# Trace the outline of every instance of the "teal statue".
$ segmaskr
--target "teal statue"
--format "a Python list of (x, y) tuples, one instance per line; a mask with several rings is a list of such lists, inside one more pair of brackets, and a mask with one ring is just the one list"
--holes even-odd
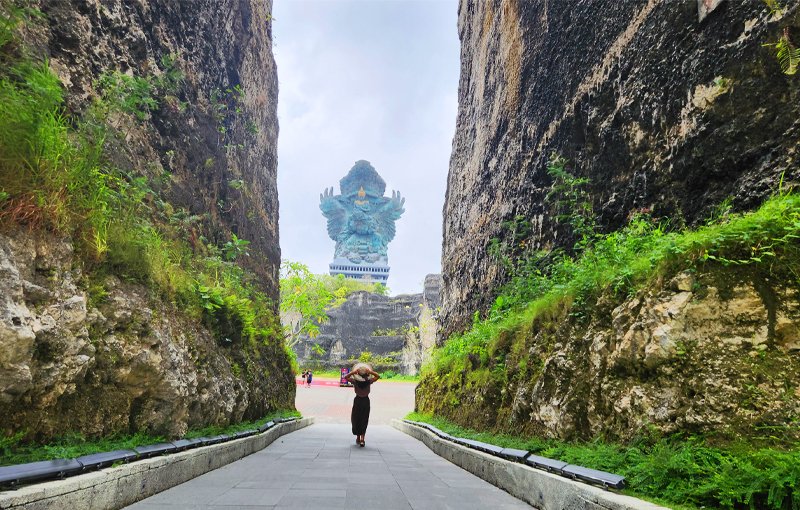
[(340, 180), (341, 195), (335, 195), (332, 187), (320, 195), (320, 207), (327, 220), (328, 235), (336, 242), (334, 261), (331, 265), (331, 274), (344, 274), (349, 277), (361, 277), (368, 276), (384, 282), (388, 276), (388, 260), (387, 253), (388, 243), (395, 237), (395, 223), (405, 211), (403, 207), (405, 200), (398, 192), (393, 191), (391, 198), (383, 196), (387, 185), (368, 161), (361, 160), (356, 162), (347, 175)]

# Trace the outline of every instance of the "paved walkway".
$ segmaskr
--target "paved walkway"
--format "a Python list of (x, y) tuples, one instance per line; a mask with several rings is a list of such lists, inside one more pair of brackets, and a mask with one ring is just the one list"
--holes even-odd
[[(304, 416), (314, 416), (317, 423), (334, 423), (349, 424), (354, 395), (354, 388), (338, 387), (338, 380), (315, 378), (312, 382), (312, 388), (297, 386), (295, 405), (297, 409)], [(390, 424), (393, 418), (402, 418), (414, 409), (414, 392), (416, 383), (410, 382), (400, 382), (380, 380), (371, 387), (370, 400), (371, 400), (370, 425)]]
[(313, 425), (282, 437), (261, 451), (128, 507), (132, 510), (223, 509), (256, 509), (283, 508), (295, 510), (359, 508), (387, 510), (404, 509), (505, 509), (530, 508), (527, 504), (437, 456), (422, 443), (386, 425), (369, 426), (366, 448), (356, 446), (348, 425), (323, 423)]

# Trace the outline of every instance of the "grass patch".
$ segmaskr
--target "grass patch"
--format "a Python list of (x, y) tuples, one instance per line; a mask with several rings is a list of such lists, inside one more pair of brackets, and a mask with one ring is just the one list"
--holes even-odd
[(598, 440), (587, 442), (565, 442), (557, 440), (487, 433), (465, 428), (430, 414), (410, 413), (407, 419), (431, 424), (452, 435), (482, 441), (500, 446), (523, 449), (545, 457), (624, 475), (629, 483), (625, 493), (678, 508), (752, 508), (782, 510), (800, 508), (800, 451), (765, 448), (753, 449), (744, 444), (735, 444), (723, 449), (706, 445), (702, 438), (672, 438), (642, 437), (627, 446)]
[[(47, 63), (12, 53), (13, 29), (24, 20), (21, 14), (2, 3), (0, 7), (0, 25), (9, 35), (0, 34), (0, 60), (10, 63), (0, 71), (0, 227), (48, 230), (72, 239), (84, 264), (92, 304), (99, 305), (106, 293), (102, 282), (107, 274), (149, 286), (157, 296), (205, 322), (222, 346), (242, 345), (253, 351), (259, 344), (284, 343), (276, 304), (261, 290), (259, 279), (236, 264), (235, 258), (246, 255), (247, 241), (210, 224), (210, 217), (190, 215), (185, 209), (176, 209), (156, 191), (164, 184), (111, 165), (106, 141), (122, 136), (120, 125), (146, 121), (183, 79), (173, 56), (162, 59), (159, 76), (128, 76), (117, 73), (102, 76), (97, 82), (101, 94), (81, 117), (71, 115), (65, 107), (62, 85)], [(202, 236), (203, 228), (214, 230), (214, 238), (227, 237), (231, 240), (217, 247)], [(284, 347), (289, 364), (296, 358), (292, 352)], [(243, 376), (256, 377), (245, 365)]]
[(592, 305), (601, 294), (608, 294), (623, 299), (658, 280), (680, 271), (701, 268), (705, 264), (728, 265), (755, 265), (767, 268), (768, 272), (792, 275), (795, 280), (800, 280), (797, 270), (800, 258), (800, 194), (782, 192), (768, 200), (756, 211), (740, 214), (725, 213), (708, 225), (692, 230), (669, 232), (666, 225), (644, 216), (635, 217), (625, 228), (607, 235), (595, 236), (591, 242), (583, 246), (579, 254), (571, 256), (559, 251), (533, 254), (520, 259), (510, 282), (503, 286), (485, 318), (476, 311), (472, 327), (464, 333), (452, 335), (442, 347), (435, 349), (430, 361), (423, 368), (423, 373), (452, 373), (462, 370), (465, 358), (471, 356), (487, 367), (492, 343), (502, 335), (519, 331), (539, 319), (565, 312), (579, 321), (588, 317)]
[(419, 382), (420, 376), (418, 375), (407, 375), (401, 374), (387, 375), (387, 373), (383, 373), (385, 374), (381, 374), (381, 379), (390, 382)]
[[(11, 465), (51, 459), (67, 459), (95, 453), (106, 452), (121, 449), (130, 449), (140, 446), (167, 441), (167, 438), (140, 433), (129, 435), (120, 435), (99, 439), (88, 439), (78, 434), (68, 434), (45, 445), (20, 444), (19, 442), (25, 433), (21, 433), (7, 438), (0, 438), (0, 465)], [(294, 410), (281, 410), (255, 421), (242, 422), (237, 424), (224, 427), (218, 426), (207, 427), (200, 429), (190, 430), (184, 437), (188, 439), (223, 434), (230, 434), (241, 431), (256, 428), (275, 418), (300, 417), (300, 413)]]

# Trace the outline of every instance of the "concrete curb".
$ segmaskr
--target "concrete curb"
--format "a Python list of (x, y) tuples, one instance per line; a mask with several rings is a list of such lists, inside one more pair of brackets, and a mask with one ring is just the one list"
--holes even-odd
[(607, 491), (597, 487), (575, 481), (518, 463), (510, 461), (441, 439), (431, 432), (399, 420), (392, 420), (393, 427), (421, 441), (436, 454), (511, 494), (538, 509), (549, 510), (668, 510), (663, 507), (631, 497)]
[(48, 510), (79, 509), (115, 510), (136, 502), (263, 449), (281, 436), (312, 424), (315, 420), (311, 417), (278, 424), (264, 433), (216, 445), (212, 445), (165, 456), (139, 461), (68, 478), (24, 487), (14, 490), (0, 492), (0, 509)]

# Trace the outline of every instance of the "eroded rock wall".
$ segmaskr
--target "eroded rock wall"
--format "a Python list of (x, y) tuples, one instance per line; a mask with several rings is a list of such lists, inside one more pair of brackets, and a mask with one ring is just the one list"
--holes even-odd
[(220, 346), (217, 338), (195, 318), (157, 298), (151, 289), (110, 276), (103, 283), (108, 293), (100, 303), (92, 303), (85, 287), (81, 262), (70, 243), (49, 234), (17, 233), (12, 236), (0, 235), (0, 417), (0, 432), (7, 435), (26, 430), (28, 439), (44, 439), (75, 431), (90, 436), (142, 431), (173, 437), (210, 424), (225, 425), (247, 419), (256, 419), (276, 409), (294, 408), (293, 376), (287, 355), (278, 341), (245, 349), (240, 345)]
[(544, 198), (551, 186), (545, 164), (553, 150), (569, 159), (568, 171), (591, 180), (589, 189), (601, 229), (610, 230), (625, 223), (632, 211), (647, 210), (660, 217), (668, 217), (673, 226), (700, 222), (723, 198), (732, 197), (735, 209), (751, 209), (777, 188), (782, 173), (787, 181), (798, 179), (797, 149), (800, 139), (800, 80), (781, 72), (773, 48), (763, 46), (778, 41), (785, 29), (796, 46), (800, 41), (800, 23), (798, 2), (781, 2), (785, 9), (779, 17), (771, 14), (763, 2), (752, 0), (729, 2), (638, 0), (627, 1), (461, 0), (458, 15), (461, 55), (459, 106), (444, 212), (443, 271), (443, 325), (445, 335), (468, 326), (474, 311), (486, 309), (506, 275), (486, 250), (492, 238), (504, 239), (502, 222), (520, 215), (531, 222), (533, 247), (572, 246), (568, 231), (558, 227)]
[(229, 231), (251, 242), (250, 257), (242, 262), (261, 277), (265, 291), (276, 297), (279, 264), (277, 172), (277, 73), (272, 51), (272, 0), (114, 0), (110, 2), (95, 0), (42, 0), (40, 6), (45, 17), (41, 27), (33, 29), (27, 38), (50, 58), (50, 65), (66, 87), (69, 107), (76, 113), (82, 113), (99, 93), (97, 79), (104, 73), (116, 71), (141, 77), (158, 76), (166, 71), (162, 58), (173, 57), (184, 79), (143, 123), (129, 117), (113, 119), (124, 136), (107, 140), (116, 164), (163, 183), (163, 195), (176, 207), (182, 207), (203, 218), (203, 228), (198, 230), (196, 243), (206, 241), (220, 246), (229, 239)]
[(610, 296), (601, 298), (586, 321), (564, 314), (541, 318), (529, 326), (503, 335), (494, 345), (489, 366), (480, 368), (478, 359), (472, 359), (474, 372), (465, 369), (459, 377), (425, 376), (417, 391), (417, 409), (423, 412), (434, 412), (467, 426), (523, 435), (527, 434), (568, 439), (588, 439), (599, 436), (627, 441), (654, 428), (664, 435), (690, 432), (728, 440), (771, 437), (791, 443), (799, 438), (796, 427), (787, 426), (800, 420), (800, 296), (792, 282), (750, 270), (724, 268), (698, 273), (682, 273), (665, 283), (621, 302)]
[(319, 333), (315, 338), (302, 337), (294, 347), (300, 365), (336, 369), (350, 364), (366, 351), (381, 361), (376, 364), (377, 369), (394, 371), (406, 374), (416, 374), (427, 359), (436, 342), (438, 330), (439, 293), (441, 285), (441, 276), (436, 274), (426, 276), (423, 293), (390, 297), (363, 291), (352, 293), (343, 304), (326, 310), (329, 320), (319, 326)]
[[(47, 60), (66, 90), (67, 115), (84, 117), (101, 94), (100, 77), (115, 72), (152, 80), (175, 68), (183, 79), (169, 90), (158, 92), (158, 105), (140, 116), (111, 111), (104, 155), (112, 164), (132, 177), (145, 176), (154, 193), (148, 197), (163, 222), (191, 220), (186, 227), (192, 247), (200, 254), (224, 245), (234, 235), (250, 241), (249, 254), (236, 261), (257, 274), (256, 283), (277, 304), (279, 255), (276, 170), (277, 124), (277, 74), (272, 53), (271, 0), (73, 0), (42, 0), (31, 3), (45, 14), (20, 28), (23, 52)], [(173, 436), (190, 428), (257, 418), (274, 409), (294, 407), (294, 382), (280, 334), (255, 345), (223, 345), (199, 318), (163, 300), (154, 289), (126, 282), (124, 275), (110, 274), (102, 283), (104, 299), (92, 304), (85, 269), (93, 265), (78, 257), (69, 239), (6, 224), (0, 238), (0, 410), (2, 434), (26, 430), (28, 439), (44, 439), (68, 432), (96, 435), (143, 430)]]

